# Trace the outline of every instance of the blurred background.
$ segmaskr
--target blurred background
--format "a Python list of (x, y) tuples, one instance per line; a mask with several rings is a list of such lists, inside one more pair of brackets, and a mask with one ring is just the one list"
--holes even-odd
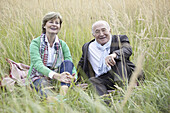
[[(83, 44), (89, 41), (94, 38), (91, 33), (91, 27), (94, 22), (98, 20), (106, 20), (110, 24), (112, 33), (114, 35), (122, 34), (128, 36), (133, 50), (133, 54), (131, 58), (132, 62), (137, 65), (138, 56), (142, 55), (144, 58), (141, 65), (145, 73), (146, 79), (146, 86), (141, 88), (139, 92), (138, 90), (134, 95), (136, 94), (139, 96), (133, 96), (135, 101), (138, 97), (138, 104), (131, 103), (134, 111), (144, 112), (143, 109), (146, 109), (147, 112), (155, 111), (167, 112), (168, 110), (170, 98), (169, 97), (170, 89), (169, 85), (170, 81), (170, 0), (1, 0), (0, 3), (0, 77), (2, 77), (9, 74), (9, 65), (5, 59), (8, 58), (18, 62), (30, 65), (29, 47), (31, 40), (41, 35), (41, 29), (42, 19), (45, 14), (51, 11), (60, 12), (63, 18), (63, 22), (61, 30), (59, 33), (59, 38), (65, 41), (69, 47), (72, 55), (74, 65), (77, 66), (79, 60), (81, 56), (82, 51), (81, 50)], [(148, 100), (148, 104), (140, 104), (145, 101), (141, 99), (145, 98), (145, 94), (147, 98), (152, 98), (152, 94), (154, 96), (153, 100)], [(126, 110), (130, 104), (128, 104), (124, 109)], [(81, 112), (91, 112), (85, 110)], [(143, 91), (143, 95), (139, 93)], [(76, 108), (79, 112), (82, 111)]]

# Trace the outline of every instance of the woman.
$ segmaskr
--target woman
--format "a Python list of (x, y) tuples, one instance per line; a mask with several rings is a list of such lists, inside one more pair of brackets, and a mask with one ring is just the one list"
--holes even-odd
[(47, 97), (52, 96), (52, 91), (48, 88), (46, 87), (50, 87), (53, 86), (55, 80), (61, 82), (60, 95), (65, 95), (68, 88), (71, 82), (74, 78), (77, 78), (77, 73), (72, 61), (71, 55), (69, 49), (67, 45), (64, 41), (59, 39), (57, 35), (60, 31), (62, 22), (62, 18), (60, 14), (55, 12), (50, 12), (45, 15), (42, 22), (42, 35), (32, 40), (31, 44), (30, 45), (30, 54), (31, 64), (29, 72), (29, 77), (32, 81), (36, 90), (41, 96), (44, 95)]

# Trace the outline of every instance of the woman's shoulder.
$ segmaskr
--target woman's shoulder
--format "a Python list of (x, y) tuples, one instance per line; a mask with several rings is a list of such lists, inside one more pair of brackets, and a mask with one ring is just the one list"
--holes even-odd
[(60, 39), (59, 39), (61, 46), (63, 46), (67, 45), (66, 42)]
[(35, 43), (39, 44), (40, 42), (40, 36), (36, 38), (34, 38), (31, 42), (31, 44), (35, 44)]
[(38, 36), (38, 37), (33, 39), (32, 41), (39, 42), (40, 40), (40, 36)]
[(40, 44), (40, 36), (38, 37), (33, 39), (30, 44), (30, 48), (37, 46), (41, 45)]

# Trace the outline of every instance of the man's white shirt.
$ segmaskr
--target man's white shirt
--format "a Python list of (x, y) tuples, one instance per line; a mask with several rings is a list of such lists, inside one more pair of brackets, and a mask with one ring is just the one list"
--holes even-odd
[[(90, 63), (91, 64), (93, 69), (95, 73), (96, 78), (97, 77), (101, 75), (102, 74), (104, 73), (100, 73), (98, 70), (99, 68), (99, 64), (102, 51), (101, 50), (97, 48), (95, 41), (94, 41), (90, 43), (88, 53), (88, 59)], [(110, 51), (110, 47), (107, 52), (109, 56)], [(112, 39), (108, 40), (111, 41), (111, 40)], [(111, 67), (110, 68), (111, 70)]]

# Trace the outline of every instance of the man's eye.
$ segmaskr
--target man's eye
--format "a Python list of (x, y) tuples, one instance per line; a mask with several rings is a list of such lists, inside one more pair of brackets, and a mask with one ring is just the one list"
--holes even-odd
[(99, 31), (95, 31), (95, 33), (99, 33)]
[(102, 32), (105, 32), (106, 30), (107, 29), (102, 29)]

